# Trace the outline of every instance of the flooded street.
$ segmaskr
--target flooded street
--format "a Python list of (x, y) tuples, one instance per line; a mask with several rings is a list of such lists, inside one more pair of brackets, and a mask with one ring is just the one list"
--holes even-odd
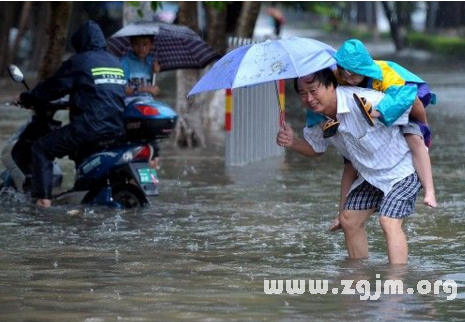
[[(465, 65), (446, 59), (408, 60), (402, 57), (389, 57), (417, 73), (429, 83), (438, 97), (438, 105), (428, 107), (428, 118), (433, 131), (433, 145), (430, 149), (439, 208), (430, 210), (422, 204), (422, 193), (417, 201), (416, 214), (405, 222), (410, 256), (408, 267), (387, 266), (384, 238), (375, 215), (368, 225), (370, 259), (361, 261), (348, 261), (342, 232), (330, 233), (326, 230), (337, 213), (342, 161), (333, 149), (321, 158), (308, 160), (293, 152), (284, 157), (230, 169), (224, 168), (224, 153), (222, 144), (205, 149), (183, 150), (173, 148), (170, 141), (161, 144), (160, 196), (151, 199), (152, 205), (144, 209), (119, 211), (98, 207), (56, 207), (48, 211), (37, 210), (19, 196), (1, 196), (0, 215), (0, 321), (9, 321), (297, 321), (463, 321), (465, 317), (465, 172)], [(344, 280), (370, 280), (373, 295), (375, 282), (388, 279), (402, 279), (405, 288), (416, 288), (418, 281), (454, 280), (458, 285), (456, 299), (447, 301), (445, 292), (424, 294), (383, 295), (377, 300), (361, 300), (359, 295), (332, 294), (331, 289), (338, 287), (341, 294)], [(329, 294), (310, 294), (307, 287), (303, 295), (268, 295), (263, 292), (265, 280), (328, 280)], [(0, 144), (2, 148), (10, 134), (29, 114), (0, 103)], [(295, 129), (300, 129), (304, 122), (297, 98), (289, 86), (286, 99), (289, 117)], [(78, 209), (81, 214), (73, 215), (68, 211)]]

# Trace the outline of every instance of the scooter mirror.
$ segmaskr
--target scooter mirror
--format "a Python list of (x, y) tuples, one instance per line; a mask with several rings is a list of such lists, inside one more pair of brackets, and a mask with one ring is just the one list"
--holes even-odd
[(23, 82), (24, 78), (23, 74), (19, 68), (15, 65), (11, 65), (8, 67), (8, 71), (10, 76), (14, 81), (19, 83), (22, 82)]

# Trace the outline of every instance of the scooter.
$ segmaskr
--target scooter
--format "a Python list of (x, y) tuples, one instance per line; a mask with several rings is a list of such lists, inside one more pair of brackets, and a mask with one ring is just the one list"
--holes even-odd
[[(123, 115), (125, 123), (126, 135), (99, 142), (85, 148), (75, 160), (84, 160), (77, 165), (74, 186), (69, 190), (59, 193), (55, 192), (61, 188), (63, 177), (63, 173), (58, 163), (54, 163), (53, 174), (54, 204), (92, 204), (103, 205), (119, 208), (130, 208), (146, 206), (150, 203), (148, 197), (158, 195), (158, 186), (159, 182), (156, 170), (149, 166), (149, 162), (153, 155), (153, 149), (150, 143), (156, 140), (168, 138), (176, 125), (178, 116), (170, 107), (162, 102), (154, 100), (148, 97), (136, 97), (128, 99), (126, 108)], [(29, 193), (31, 188), (31, 172), (32, 166), (31, 147), (35, 140), (60, 127), (62, 123), (54, 119), (55, 114), (58, 110), (65, 109), (67, 104), (65, 100), (48, 102), (46, 106), (36, 106), (30, 119), (12, 135), (8, 143), (1, 152), (1, 160), (5, 167), (5, 171), (0, 175), (0, 190), (11, 189), (15, 191)], [(16, 82), (22, 83), (29, 89), (19, 68), (11, 64), (8, 69), (11, 78)]]

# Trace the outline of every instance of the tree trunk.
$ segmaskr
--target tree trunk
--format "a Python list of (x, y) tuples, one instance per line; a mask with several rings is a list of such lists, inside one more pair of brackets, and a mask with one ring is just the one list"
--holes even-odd
[(242, 6), (244, 2), (240, 1), (228, 1), (226, 7), (227, 5), (226, 16), (227, 14), (226, 21), (226, 35), (231, 36), (235, 35), (235, 32), (237, 28), (238, 20), (239, 17), (242, 9)]
[(398, 1), (394, 3), (395, 10), (396, 12), (395, 17), (396, 15), (398, 25), (402, 28), (404, 28), (407, 30), (411, 30), (412, 28), (412, 24), (411, 15), (415, 8), (415, 3), (411, 2), (404, 2)]
[(208, 26), (207, 27), (207, 41), (210, 46), (217, 51), (221, 55), (225, 55), (227, 48), (226, 24), (227, 18), (227, 10), (219, 9), (209, 5), (204, 5), (207, 17)]
[(370, 14), (371, 18), (370, 19), (370, 23), (369, 27), (375, 40), (379, 40), (380, 36), (380, 34), (378, 28), (378, 24), (377, 13), (378, 3), (376, 2), (371, 2), (370, 10)]
[(435, 28), (435, 24), (438, 11), (438, 1), (429, 1), (431, 2), (426, 2), (427, 7), (427, 11), (425, 23), (425, 31), (428, 32), (432, 32)]
[(463, 17), (462, 6), (462, 2), (458, 1), (441, 1), (437, 4), (439, 5), (437, 13), (436, 22), (436, 26), (440, 28), (456, 28), (460, 26), (462, 22)]
[(10, 51), (8, 60), (11, 62), (15, 62), (19, 49), (20, 45), (20, 41), (21, 41), (24, 35), (29, 19), (32, 6), (32, 2), (30, 1), (27, 1), (23, 2), (23, 7), (22, 7), (20, 20), (18, 28), (18, 32), (14, 41), (13, 47)]
[[(199, 105), (195, 103), (195, 97), (186, 98), (188, 93), (198, 80), (199, 76), (198, 70), (177, 70), (176, 73), (177, 88), (176, 93), (176, 110), (178, 114), (178, 123), (175, 130), (175, 144), (191, 148), (199, 145), (205, 148), (206, 142), (202, 127), (202, 114)], [(192, 29), (198, 33), (197, 10), (197, 2), (179, 1), (179, 24), (184, 25)]]
[(7, 66), (12, 62), (8, 60), (9, 54), (9, 45), (10, 37), (9, 39), (10, 30), (13, 26), (15, 14), (15, 9), (18, 3), (8, 2), (0, 2), (0, 17), (1, 21), (0, 26), (0, 75), (6, 75)]
[(236, 31), (236, 36), (246, 38), (252, 38), (255, 26), (256, 21), (260, 10), (261, 2), (257, 1), (245, 1), (242, 6), (241, 15), (240, 13), (238, 25)]
[(34, 2), (34, 12), (38, 12), (32, 18), (32, 22), (30, 26), (32, 33), (33, 44), (33, 48), (28, 66), (30, 70), (39, 71), (44, 55), (45, 57), (46, 46), (44, 46), (44, 41), (47, 37), (47, 23), (50, 19), (50, 7), (48, 2)]
[(389, 6), (388, 2), (384, 1), (382, 1), (383, 8), (387, 19), (389, 22), (391, 32), (391, 36), (394, 42), (397, 51), (402, 50), (405, 46), (405, 34), (402, 30), (397, 20), (394, 15), (393, 11)]
[(50, 2), (51, 15), (47, 32), (48, 36), (46, 42), (46, 53), (43, 58), (39, 74), (39, 79), (43, 79), (52, 76), (61, 64), (65, 49), (68, 24), (72, 6), (72, 2), (61, 2)]
[(356, 2), (357, 12), (356, 18), (357, 24), (361, 25), (368, 26), (368, 17), (369, 13), (367, 9), (367, 2), (363, 1), (359, 2)]

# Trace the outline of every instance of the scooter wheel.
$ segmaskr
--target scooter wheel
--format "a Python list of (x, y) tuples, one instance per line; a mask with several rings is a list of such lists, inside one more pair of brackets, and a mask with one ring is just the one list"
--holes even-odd
[(133, 208), (142, 207), (148, 204), (148, 202), (145, 196), (136, 186), (129, 184), (125, 184), (123, 185), (115, 186), (112, 190), (113, 201), (119, 203), (122, 207), (127, 208)]

